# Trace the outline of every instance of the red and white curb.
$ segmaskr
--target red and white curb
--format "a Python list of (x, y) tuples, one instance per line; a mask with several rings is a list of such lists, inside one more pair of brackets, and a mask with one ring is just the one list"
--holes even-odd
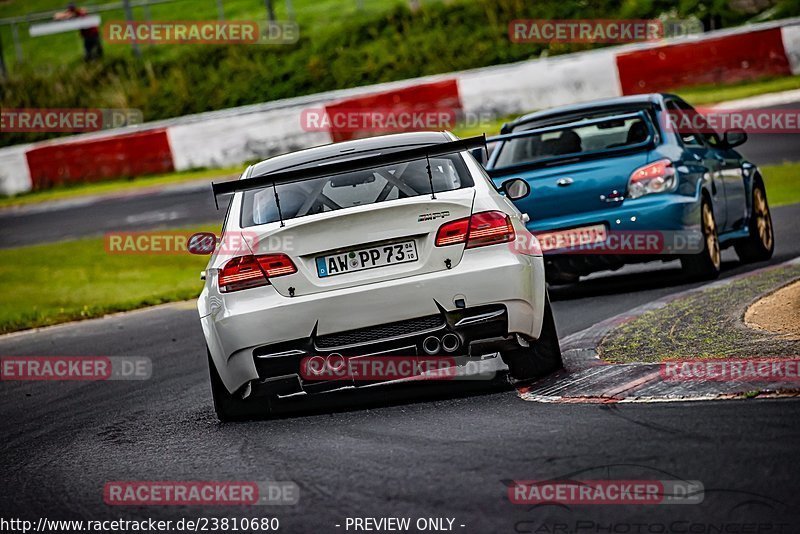
[(800, 265), (800, 257), (782, 263), (758, 269), (666, 296), (600, 322), (584, 330), (568, 336), (561, 341), (565, 369), (527, 386), (517, 388), (519, 396), (524, 400), (548, 403), (605, 403), (664, 402), (725, 399), (742, 397), (753, 392), (762, 392), (768, 395), (787, 396), (800, 396), (800, 383), (793, 381), (731, 380), (727, 381), (711, 380), (672, 381), (663, 379), (662, 363), (643, 363), (613, 364), (602, 361), (598, 355), (597, 348), (605, 336), (615, 328), (639, 317), (647, 312), (659, 309), (674, 301), (696, 293), (723, 287), (742, 279), (780, 268)]

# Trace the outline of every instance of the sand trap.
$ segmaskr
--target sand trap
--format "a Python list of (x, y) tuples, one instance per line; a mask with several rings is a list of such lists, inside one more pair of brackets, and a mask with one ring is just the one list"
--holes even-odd
[(747, 326), (783, 335), (788, 339), (800, 339), (800, 281), (796, 281), (760, 300), (748, 308), (745, 314), (745, 322)]

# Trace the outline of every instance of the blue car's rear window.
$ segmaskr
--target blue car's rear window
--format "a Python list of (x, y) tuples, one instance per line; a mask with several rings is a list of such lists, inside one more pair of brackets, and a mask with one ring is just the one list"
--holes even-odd
[(584, 126), (574, 124), (558, 129), (509, 140), (503, 143), (494, 166), (500, 168), (551, 158), (624, 147), (638, 144), (647, 140), (650, 135), (647, 122), (639, 117), (619, 119), (610, 116), (608, 121)]

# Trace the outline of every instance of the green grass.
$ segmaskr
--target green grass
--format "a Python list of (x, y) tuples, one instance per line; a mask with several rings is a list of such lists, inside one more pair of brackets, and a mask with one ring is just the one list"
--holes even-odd
[(514, 115), (499, 118), (489, 121), (485, 121), (478, 125), (463, 126), (459, 126), (453, 129), (453, 133), (462, 138), (474, 136), (478, 136), (485, 133), (487, 137), (495, 135), (498, 135), (503, 124), (516, 118), (518, 116)]
[[(301, 27), (301, 32), (315, 33), (323, 27), (337, 26), (343, 19), (379, 14), (399, 4), (408, 3), (403, 0), (300, 0), (292, 0), (294, 18)], [(29, 36), (29, 23), (24, 23), (17, 26), (21, 44), (24, 63), (28, 65), (51, 65), (81, 60), (83, 56), (83, 46), (78, 31), (33, 38)], [(217, 0), (178, 0), (174, 2), (149, 6), (147, 10), (143, 7), (133, 7), (134, 20), (218, 20)], [(64, 0), (11, 0), (0, 3), (0, 18), (63, 10), (68, 2)], [(266, 20), (266, 11), (263, 0), (222, 0), (225, 20)], [(17, 62), (10, 26), (0, 26), (0, 31), (6, 63), (13, 71)], [(177, 58), (181, 53), (180, 46), (163, 45), (147, 47), (148, 56), (154, 59)], [(104, 44), (104, 52), (110, 57), (124, 58), (133, 55), (130, 44)], [(103, 21), (126, 20), (123, 9), (99, 12)], [(285, 0), (273, 0), (277, 18), (283, 20), (289, 19)], [(113, 3), (113, 0), (92, 0), (76, 3), (80, 6), (89, 7)], [(440, 0), (422, 0), (427, 3)]]
[(795, 355), (800, 347), (800, 342), (746, 327), (743, 322), (745, 311), (752, 302), (800, 277), (800, 266), (790, 265), (762, 271), (717, 287), (703, 289), (672, 301), (657, 309), (648, 311), (638, 317), (615, 328), (605, 336), (599, 347), (602, 360), (614, 363), (626, 363), (639, 362), (654, 363), (678, 359), (773, 357)]
[(0, 208), (5, 207), (32, 204), (41, 202), (76, 198), (86, 196), (119, 193), (195, 181), (210, 182), (215, 179), (231, 179), (237, 176), (243, 168), (209, 169), (179, 172), (148, 176), (131, 179), (120, 179), (102, 182), (88, 183), (60, 186), (48, 190), (31, 192), (13, 196), (0, 196)]
[[(176, 255), (123, 255), (106, 253), (104, 237), (86, 239), (0, 250), (0, 276), (4, 281), (5, 290), (0, 298), (0, 333), (101, 316), (107, 313), (130, 310), (157, 304), (194, 298), (201, 292), (202, 284), (198, 276), (207, 263), (208, 257), (191, 255), (187, 253)], [(218, 228), (203, 227), (191, 230), (218, 231)]]
[(787, 163), (780, 165), (761, 167), (762, 172), (766, 186), (769, 203), (772, 207), (796, 203), (800, 202), (800, 163)]

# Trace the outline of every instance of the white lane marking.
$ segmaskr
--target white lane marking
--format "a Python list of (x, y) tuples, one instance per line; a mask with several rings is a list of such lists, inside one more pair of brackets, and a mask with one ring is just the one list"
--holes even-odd
[(124, 219), (126, 224), (135, 224), (155, 222), (162, 222), (176, 220), (186, 215), (186, 211), (172, 210), (170, 211), (152, 211), (128, 216)]
[(800, 101), (800, 89), (797, 89), (774, 93), (770, 93), (734, 100), (723, 102), (715, 105), (712, 109), (753, 109), (784, 105)]
[(124, 190), (72, 198), (45, 201), (34, 203), (14, 206), (0, 207), (0, 217), (33, 214), (87, 206), (100, 202), (121, 200), (176, 193), (188, 193), (210, 189), (212, 181), (221, 181), (238, 177), (238, 175), (221, 175), (212, 179), (206, 179), (162, 186), (144, 187), (136, 189)]

